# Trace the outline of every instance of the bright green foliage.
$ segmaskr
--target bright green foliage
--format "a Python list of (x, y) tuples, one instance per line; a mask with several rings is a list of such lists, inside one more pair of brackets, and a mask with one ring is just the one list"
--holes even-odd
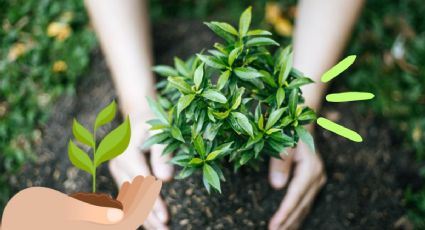
[(94, 127), (93, 133), (91, 133), (75, 119), (74, 120), (72, 131), (76, 140), (83, 144), (87, 145), (93, 149), (93, 153), (91, 159), (85, 151), (80, 148), (71, 140), (69, 141), (68, 150), (68, 155), (70, 160), (74, 166), (91, 174), (93, 178), (93, 192), (96, 192), (96, 169), (99, 165), (120, 155), (127, 147), (130, 141), (131, 131), (129, 118), (127, 117), (123, 123), (106, 135), (99, 145), (96, 144), (96, 131), (102, 126), (110, 122), (115, 118), (116, 110), (116, 105), (114, 101), (105, 108), (97, 115)]
[(311, 83), (311, 80), (292, 67), (292, 47), (277, 50), (273, 56), (268, 48), (277, 47), (278, 43), (268, 37), (271, 33), (259, 30), (250, 30), (251, 18), (251, 8), (247, 8), (240, 17), (238, 30), (228, 23), (214, 22), (205, 23), (211, 30), (224, 39), (224, 43), (216, 43), (213, 49), (198, 54), (185, 62), (177, 58), (175, 60), (175, 68), (167, 66), (156, 66), (153, 71), (167, 78), (158, 84), (161, 95), (158, 102), (148, 99), (153, 111), (159, 117), (148, 122), (153, 130), (161, 130), (143, 145), (147, 148), (154, 144), (161, 143), (167, 145), (163, 154), (177, 153), (171, 162), (183, 168), (176, 178), (185, 178), (197, 170), (202, 170), (204, 184), (208, 191), (212, 188), (220, 192), (220, 181), (224, 181), (220, 163), (224, 158), (233, 163), (235, 171), (243, 165), (255, 166), (257, 161), (267, 155), (277, 157), (287, 148), (294, 147), (300, 138), (313, 145), (312, 137), (301, 127), (315, 119), (315, 114), (311, 109), (301, 106), (303, 102), (300, 86)]

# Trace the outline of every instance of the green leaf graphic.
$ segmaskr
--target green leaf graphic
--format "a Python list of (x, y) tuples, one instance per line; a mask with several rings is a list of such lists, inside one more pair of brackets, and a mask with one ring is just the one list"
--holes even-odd
[(324, 84), (325, 83), (331, 80), (336, 77), (344, 71), (350, 66), (353, 64), (356, 58), (356, 55), (351, 55), (347, 57), (334, 66), (329, 70), (322, 75), (321, 80)]
[(94, 129), (96, 130), (100, 127), (110, 122), (115, 118), (116, 110), (116, 105), (115, 101), (113, 101), (99, 113), (96, 118), (95, 123)]
[(91, 147), (95, 147), (93, 136), (86, 128), (75, 119), (74, 118), (73, 123), (72, 130), (73, 134), (78, 141)]
[(93, 174), (93, 170), (94, 170), (92, 162), (87, 153), (86, 153), (82, 150), (70, 140), (68, 146), (68, 156), (71, 162), (74, 166), (91, 174)]

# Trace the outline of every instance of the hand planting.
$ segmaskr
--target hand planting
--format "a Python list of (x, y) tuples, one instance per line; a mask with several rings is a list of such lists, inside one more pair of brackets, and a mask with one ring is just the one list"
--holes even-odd
[(166, 144), (163, 154), (175, 153), (172, 163), (183, 168), (175, 178), (182, 179), (191, 175), (197, 170), (203, 170), (203, 183), (209, 193), (212, 188), (220, 192), (220, 181), (225, 181), (221, 168), (223, 159), (233, 163), (235, 171), (244, 165), (256, 167), (258, 161), (268, 155), (279, 158), (286, 148), (294, 148), (300, 138), (314, 149), (313, 138), (303, 126), (312, 122), (316, 117), (314, 111), (302, 105), (304, 101), (300, 87), (313, 81), (292, 67), (293, 54), (290, 46), (272, 52), (267, 48), (280, 46), (277, 42), (270, 38), (271, 33), (264, 30), (250, 30), (251, 18), (251, 8), (247, 8), (241, 15), (238, 30), (228, 23), (213, 21), (205, 24), (216, 34), (224, 39), (224, 43), (215, 43), (213, 49), (198, 54), (185, 61), (175, 57), (175, 67), (160, 65), (153, 68), (155, 72), (167, 78), (158, 84), (160, 95), (157, 101), (148, 98), (149, 103), (157, 118), (148, 122), (157, 133), (147, 140), (143, 147), (148, 148), (154, 144)]

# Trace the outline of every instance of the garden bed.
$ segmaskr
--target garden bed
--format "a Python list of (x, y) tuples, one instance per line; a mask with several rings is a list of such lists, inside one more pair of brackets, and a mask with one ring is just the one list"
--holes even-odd
[[(331, 104), (327, 103), (322, 110), (322, 114), (360, 132), (365, 141), (360, 144), (352, 142), (318, 128), (316, 144), (325, 162), (328, 181), (318, 198), (311, 213), (304, 224), (303, 229), (392, 229), (401, 223), (405, 214), (403, 203), (404, 190), (408, 184), (418, 184), (419, 180), (416, 176), (417, 168), (414, 161), (414, 154), (402, 151), (400, 140), (394, 131), (389, 129), (386, 121), (377, 120), (372, 113), (359, 111), (357, 103)], [(163, 186), (162, 193), (169, 206), (172, 218), (170, 224), (172, 229), (264, 229), (283, 197), (285, 191), (274, 191), (269, 185), (267, 179), (267, 160), (258, 171), (244, 169), (235, 174), (225, 169), (226, 182), (222, 184), (223, 195), (216, 194), (208, 195), (202, 184), (200, 175), (181, 181), (173, 181)], [(78, 114), (78, 120), (92, 122), (96, 115), (93, 111), (98, 111), (115, 97), (111, 79), (104, 60), (99, 51), (93, 55), (92, 67), (86, 77), (82, 77), (78, 85), (76, 96), (63, 96), (57, 101), (51, 116), (43, 132), (43, 141), (36, 148), (38, 159), (35, 164), (26, 166), (20, 176), (10, 178), (15, 192), (26, 187), (38, 185), (54, 188), (69, 194), (76, 191), (91, 191), (91, 177), (73, 167), (66, 156), (68, 141), (71, 137), (72, 118)], [(154, 38), (156, 63), (171, 63), (174, 56), (186, 57), (204, 47), (210, 47), (213, 43), (213, 37), (206, 27), (199, 22), (175, 22), (171, 24), (154, 25)], [(99, 171), (98, 186), (99, 192), (117, 192), (108, 170), (104, 165)], [(334, 85), (330, 91), (341, 91), (345, 87)], [(408, 224), (404, 222), (401, 227), (408, 228)]]

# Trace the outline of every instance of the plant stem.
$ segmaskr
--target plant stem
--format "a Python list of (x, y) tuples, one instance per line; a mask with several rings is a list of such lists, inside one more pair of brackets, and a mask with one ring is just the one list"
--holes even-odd
[(93, 164), (92, 181), (92, 193), (95, 193), (96, 191), (96, 170), (95, 161), (96, 145), (97, 145), (96, 142), (96, 129), (94, 129), (93, 132), (94, 143), (93, 152), (93, 158), (92, 160)]

